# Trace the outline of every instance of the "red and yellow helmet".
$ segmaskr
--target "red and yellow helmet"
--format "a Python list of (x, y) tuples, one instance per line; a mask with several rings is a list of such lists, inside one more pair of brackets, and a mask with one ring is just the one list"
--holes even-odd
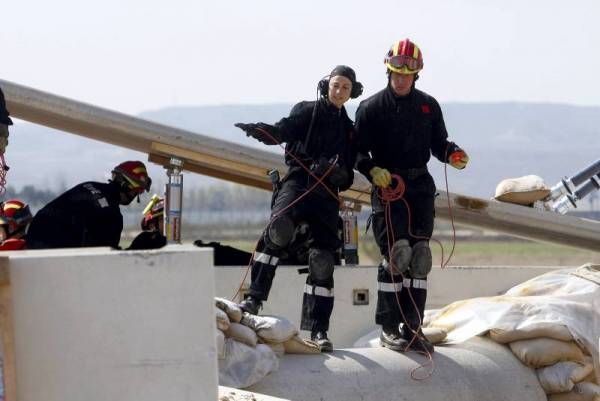
[(112, 179), (115, 181), (119, 181), (125, 183), (128, 188), (141, 194), (145, 191), (149, 191), (151, 186), (152, 181), (147, 172), (145, 165), (139, 161), (126, 161), (115, 167), (112, 171)]
[(2, 203), (2, 213), (0, 216), (0, 225), (5, 227), (7, 238), (12, 237), (17, 234), (24, 234), (26, 228), (33, 218), (29, 206), (20, 200), (16, 199), (12, 199)]
[(401, 74), (417, 74), (423, 67), (423, 60), (422, 53), (417, 45), (412, 42), (407, 38), (393, 44), (389, 50), (384, 60), (388, 70), (394, 72)]
[(149, 230), (151, 223), (157, 227), (158, 227), (158, 221), (163, 218), (164, 214), (164, 199), (155, 194), (151, 199), (143, 211), (143, 218), (141, 224), (142, 230)]

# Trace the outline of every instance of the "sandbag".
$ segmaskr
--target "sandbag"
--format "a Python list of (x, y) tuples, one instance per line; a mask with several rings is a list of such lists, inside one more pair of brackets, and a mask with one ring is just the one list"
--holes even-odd
[(217, 307), (225, 312), (228, 316), (231, 322), (239, 323), (241, 319), (242, 315), (242, 311), (238, 304), (223, 298), (215, 297), (215, 303)]
[(238, 388), (245, 388), (257, 383), (265, 377), (269, 373), (278, 369), (279, 365), (279, 360), (273, 351), (267, 346), (259, 343), (256, 347), (252, 347), (234, 340), (228, 337), (225, 341), (225, 359), (218, 360), (219, 370), (219, 384), (226, 386)]
[(288, 340), (283, 343), (284, 348), (286, 353), (291, 354), (316, 354), (320, 353), (320, 346), (315, 342), (311, 340), (301, 338), (296, 334), (295, 336)]
[(536, 201), (544, 199), (550, 192), (550, 190), (546, 185), (541, 177), (534, 175), (528, 175), (522, 177), (506, 179), (502, 181), (497, 185), (494, 198), (499, 201), (523, 205), (531, 205)]
[(236, 340), (245, 344), (253, 347), (257, 345), (258, 338), (256, 333), (250, 328), (239, 323), (230, 323), (229, 328), (225, 331), (225, 335)]
[(572, 390), (575, 384), (584, 380), (593, 370), (593, 366), (592, 361), (588, 359), (583, 364), (576, 362), (567, 361), (561, 362), (542, 368), (536, 370), (539, 382), (546, 393), (549, 394), (568, 392)]
[(269, 346), (274, 353), (280, 358), (285, 354), (285, 348), (283, 343), (265, 343), (265, 345)]
[(225, 337), (224, 333), (220, 330), (216, 330), (216, 347), (218, 359), (224, 359), (225, 357)]
[(225, 331), (229, 328), (230, 322), (230, 321), (226, 313), (222, 310), (216, 307), (215, 306), (215, 310), (217, 327), (220, 330)]
[(571, 391), (566, 393), (562, 393), (552, 394), (548, 396), (548, 401), (600, 401), (600, 386), (593, 383), (586, 382), (582, 382), (575, 385)]
[(513, 342), (509, 344), (512, 351), (525, 365), (534, 368), (538, 368), (551, 365), (563, 361), (572, 361), (581, 362), (585, 359), (581, 349), (575, 343), (546, 338), (538, 338)]
[(275, 343), (281, 343), (288, 340), (298, 333), (297, 329), (290, 321), (285, 318), (276, 316), (261, 316), (244, 313), (240, 323), (253, 329), (260, 338), (266, 342)]
[(525, 327), (511, 330), (506, 330), (498, 328), (491, 329), (489, 332), (489, 337), (495, 342), (504, 344), (516, 341), (543, 337), (550, 338), (562, 341), (573, 341), (573, 337), (567, 327), (561, 324), (541, 323)]
[(442, 342), (446, 337), (447, 336), (447, 332), (446, 330), (442, 328), (432, 327), (422, 327), (422, 331), (427, 340), (433, 344), (437, 344)]

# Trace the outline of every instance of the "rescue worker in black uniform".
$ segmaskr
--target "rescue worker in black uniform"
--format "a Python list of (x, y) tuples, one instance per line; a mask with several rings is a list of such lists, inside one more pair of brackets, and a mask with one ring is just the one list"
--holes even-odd
[(26, 248), (25, 236), (27, 228), (33, 217), (28, 205), (19, 199), (11, 199), (1, 204), (0, 211), (0, 251), (9, 250), (21, 250)]
[[(433, 352), (433, 346), (422, 334), (420, 330), (427, 296), (427, 276), (432, 267), (432, 257), (429, 242), (434, 226), (434, 199), (437, 188), (426, 167), (432, 153), (442, 163), (449, 163), (458, 170), (464, 168), (468, 161), (467, 154), (454, 143), (447, 140), (448, 136), (439, 104), (433, 97), (415, 88), (418, 73), (423, 67), (423, 60), (420, 48), (406, 38), (394, 44), (386, 55), (385, 62), (387, 67), (388, 83), (387, 87), (360, 103), (356, 116), (356, 126), (358, 141), (357, 169), (374, 184), (371, 198), (373, 232), (383, 258), (378, 270), (378, 299), (376, 311), (376, 323), (382, 326), (381, 345), (399, 351), (412, 350)], [(380, 197), (380, 188), (388, 188), (393, 183), (392, 174), (400, 176), (405, 184), (404, 200), (408, 203), (409, 211), (401, 199), (391, 201), (391, 225), (387, 226), (385, 218), (385, 202)], [(389, 250), (388, 237), (392, 233), (394, 242)]]
[[(294, 242), (298, 227), (307, 222), (311, 238), (308, 258), (309, 272), (304, 289), (301, 324), (301, 329), (311, 331), (311, 338), (319, 344), (323, 352), (332, 352), (333, 346), (327, 335), (334, 301), (333, 294), (334, 254), (341, 244), (338, 236), (339, 192), (350, 188), (354, 178), (353, 169), (356, 154), (353, 137), (353, 125), (343, 105), (350, 98), (357, 98), (362, 92), (362, 85), (356, 81), (355, 72), (348, 66), (336, 66), (327, 79), (318, 82), (319, 100), (300, 102), (293, 107), (289, 116), (272, 125), (262, 123), (252, 124), (235, 124), (249, 135), (268, 145), (286, 143), (286, 163), (289, 167), (287, 174), (278, 184), (273, 196), (271, 219), (259, 241), (252, 261), (251, 286), (247, 298), (240, 303), (243, 310), (255, 314), (267, 299), (280, 257)], [(313, 176), (292, 157), (288, 152), (300, 159), (305, 166), (309, 166)], [(315, 177), (324, 177), (323, 183), (310, 190), (318, 182)]]
[(70, 189), (46, 205), (36, 214), (31, 223), (27, 235), (27, 249), (66, 248), (107, 246), (118, 249), (123, 225), (123, 218), (120, 211), (119, 205), (128, 205), (137, 197), (145, 191), (149, 191), (151, 184), (151, 180), (143, 163), (139, 161), (126, 161), (115, 167), (112, 171), (112, 178), (108, 183), (84, 182)]
[(4, 155), (8, 143), (9, 131), (8, 126), (13, 124), (6, 106), (4, 94), (0, 87), (0, 155)]
[(142, 232), (136, 236), (127, 250), (144, 250), (161, 248), (167, 244), (167, 240), (164, 234), (164, 200), (155, 194), (152, 197), (148, 204), (143, 211), (143, 217), (141, 223)]

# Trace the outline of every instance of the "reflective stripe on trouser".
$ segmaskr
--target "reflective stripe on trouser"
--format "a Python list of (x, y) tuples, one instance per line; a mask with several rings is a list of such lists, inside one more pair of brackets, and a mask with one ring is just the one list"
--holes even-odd
[(381, 266), (378, 268), (378, 296), (376, 310), (376, 324), (383, 325), (397, 325), (403, 321), (400, 307), (407, 320), (414, 323), (415, 319), (418, 321), (418, 316), (415, 312), (414, 306), (410, 298), (409, 290), (412, 294), (418, 306), (422, 300), (422, 307), (426, 298), (427, 280), (404, 278), (400, 275), (392, 275)]
[(266, 247), (264, 241), (261, 239), (258, 244), (252, 260), (251, 283), (249, 294), (254, 297), (261, 300), (267, 300), (278, 263), (279, 263), (279, 253)]
[(317, 284), (312, 282), (309, 274), (304, 288), (301, 323), (301, 329), (313, 332), (320, 331), (327, 331), (329, 328), (329, 320), (333, 309), (334, 301), (333, 276), (329, 279), (325, 285), (323, 282)]
[(400, 297), (401, 306), (406, 320), (402, 323), (408, 324), (414, 331), (418, 328), (422, 322), (427, 295), (427, 279), (416, 279), (406, 278), (404, 281), (404, 290)]

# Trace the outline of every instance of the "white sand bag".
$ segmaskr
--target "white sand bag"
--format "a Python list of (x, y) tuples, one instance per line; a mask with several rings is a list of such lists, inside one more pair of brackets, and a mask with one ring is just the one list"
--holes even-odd
[(445, 340), (445, 339), (447, 335), (447, 331), (446, 330), (442, 328), (432, 327), (422, 327), (422, 331), (427, 340), (433, 344), (438, 344)]
[(504, 344), (516, 341), (543, 337), (550, 338), (562, 341), (573, 341), (573, 337), (567, 327), (561, 324), (541, 323), (536, 324), (521, 328), (511, 330), (507, 330), (496, 328), (490, 330), (489, 335), (492, 340), (498, 343)]
[(572, 391), (566, 393), (562, 393), (552, 394), (548, 396), (548, 401), (600, 401), (600, 386), (593, 383), (586, 382), (582, 382), (575, 385)]
[(265, 345), (269, 346), (274, 353), (280, 358), (285, 354), (285, 348), (283, 343), (265, 343)]
[(291, 354), (316, 354), (320, 353), (320, 346), (315, 342), (311, 340), (304, 339), (297, 335), (288, 340), (283, 343), (284, 348), (286, 353)]
[(281, 343), (287, 341), (298, 333), (297, 329), (290, 321), (285, 318), (276, 316), (260, 316), (244, 313), (240, 323), (253, 329), (260, 338), (266, 342), (275, 343)]
[(541, 177), (534, 175), (529, 175), (521, 177), (506, 179), (502, 181), (497, 185), (494, 198), (499, 201), (523, 205), (529, 205), (544, 198), (550, 193), (550, 189), (546, 185)]
[(571, 391), (576, 383), (583, 381), (593, 370), (593, 366), (592, 361), (588, 359), (583, 364), (576, 362), (566, 361), (557, 363), (537, 370), (536, 372), (539, 381), (542, 387), (547, 394), (561, 393)]
[(218, 359), (224, 359), (225, 357), (225, 337), (224, 333), (220, 330), (216, 330), (216, 346)]
[(270, 373), (278, 369), (279, 365), (279, 360), (273, 351), (267, 346), (263, 344), (259, 344), (255, 347), (251, 347), (230, 338), (225, 339), (225, 359), (218, 360), (219, 370), (219, 384), (226, 386), (238, 388), (245, 388), (257, 383)]
[(216, 307), (215, 306), (215, 310), (217, 327), (220, 330), (225, 331), (229, 328), (230, 322), (230, 321), (226, 313), (222, 310)]
[(239, 323), (230, 323), (229, 328), (225, 331), (225, 335), (236, 340), (245, 344), (253, 347), (257, 345), (258, 340), (257, 335), (252, 329)]
[(225, 312), (228, 316), (231, 322), (239, 323), (241, 319), (243, 313), (239, 305), (233, 302), (223, 298), (215, 297), (215, 303), (217, 307)]
[(533, 339), (517, 341), (509, 344), (512, 351), (524, 364), (530, 367), (537, 368), (552, 365), (558, 362), (565, 361), (570, 361), (583, 362), (584, 356), (580, 348), (574, 342), (567, 342), (546, 338)]

